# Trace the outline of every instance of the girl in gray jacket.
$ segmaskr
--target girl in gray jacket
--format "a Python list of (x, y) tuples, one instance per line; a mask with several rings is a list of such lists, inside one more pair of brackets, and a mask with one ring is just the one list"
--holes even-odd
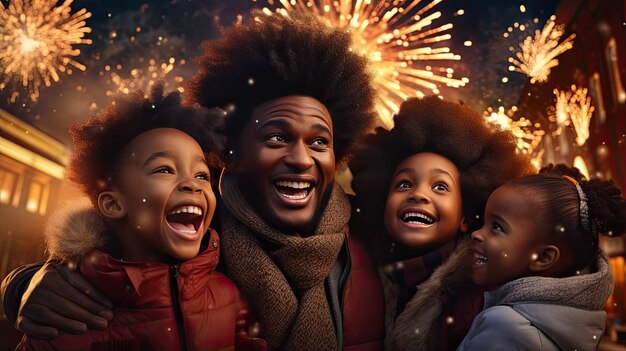
[(594, 179), (587, 182), (579, 171), (562, 165), (549, 165), (538, 174), (513, 180), (495, 190), (487, 202), (484, 226), (473, 233), (474, 247), (473, 279), (476, 284), (497, 288), (485, 293), (484, 310), (474, 319), (471, 329), (457, 350), (515, 349), (526, 350), (595, 350), (603, 334), (606, 314), (602, 309), (613, 289), (613, 279), (608, 258), (598, 247), (598, 234), (613, 236), (626, 232), (626, 201), (613, 182)]

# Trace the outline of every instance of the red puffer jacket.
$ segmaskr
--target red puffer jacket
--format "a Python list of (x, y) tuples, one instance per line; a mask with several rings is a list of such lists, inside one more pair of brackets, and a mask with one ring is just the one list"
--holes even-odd
[(345, 288), (343, 312), (343, 323), (344, 351), (376, 351), (384, 349), (385, 329), (384, 325), (385, 311), (383, 292), (376, 265), (360, 242), (352, 236), (348, 236), (348, 244), (351, 263), (351, 269), (349, 278)]
[[(214, 230), (210, 229), (207, 249), (194, 258), (178, 265), (159, 263), (121, 261), (99, 250), (84, 251), (97, 245), (90, 235), (100, 235), (102, 228), (95, 225), (100, 219), (90, 217), (94, 212), (71, 210), (69, 216), (59, 219), (61, 225), (52, 223), (54, 234), (46, 233), (52, 257), (56, 258), (81, 257), (80, 269), (83, 275), (114, 303), (114, 317), (106, 330), (88, 330), (84, 335), (63, 334), (51, 340), (40, 340), (24, 338), (18, 348), (24, 350), (213, 350), (234, 349), (236, 340), (236, 324), (238, 316), (246, 307), (240, 296), (238, 289), (230, 279), (215, 270), (219, 260), (219, 237)], [(237, 337), (238, 349), (262, 349), (265, 341), (244, 337)], [(76, 242), (79, 247), (70, 247)]]

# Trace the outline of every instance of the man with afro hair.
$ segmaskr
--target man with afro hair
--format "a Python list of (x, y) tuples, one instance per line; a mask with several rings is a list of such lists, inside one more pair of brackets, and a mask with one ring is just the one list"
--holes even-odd
[[(351, 297), (371, 290), (380, 290), (378, 280), (356, 291), (348, 289), (350, 268), (359, 255), (346, 238), (351, 208), (346, 196), (334, 179), (336, 170), (348, 159), (355, 142), (374, 127), (374, 94), (366, 68), (366, 60), (352, 52), (350, 33), (324, 25), (316, 17), (292, 14), (288, 17), (255, 13), (248, 23), (225, 30), (223, 38), (204, 44), (205, 53), (198, 61), (200, 68), (188, 87), (190, 101), (206, 106), (218, 106), (229, 112), (224, 129), (228, 138), (225, 153), (226, 170), (220, 188), (223, 207), (221, 214), (223, 256), (227, 273), (242, 290), (250, 304), (253, 315), (259, 322), (259, 335), (267, 341), (270, 349), (333, 350), (358, 345), (371, 349), (382, 349), (382, 299), (368, 314), (366, 305), (360, 308)], [(358, 314), (346, 312), (347, 305)]]
[(511, 133), (490, 129), (483, 117), (466, 106), (443, 101), (434, 95), (422, 99), (412, 98), (404, 102), (394, 119), (395, 125), (391, 131), (381, 129), (363, 141), (362, 146), (349, 164), (353, 176), (352, 187), (356, 194), (351, 230), (376, 258), (385, 292), (387, 343), (389, 349), (454, 350), (469, 329), (472, 319), (482, 308), (482, 290), (472, 287), (468, 261), (469, 233), (482, 226), (481, 218), (487, 199), (492, 191), (510, 179), (534, 172), (528, 158), (515, 152), (515, 144)]
[[(346, 238), (351, 204), (335, 180), (335, 171), (347, 161), (356, 141), (372, 129), (375, 121), (374, 94), (366, 68), (366, 60), (350, 50), (351, 38), (349, 33), (324, 25), (314, 17), (292, 14), (288, 17), (257, 12), (245, 23), (225, 30), (221, 38), (204, 44), (204, 54), (197, 62), (200, 68), (188, 86), (188, 101), (208, 107), (220, 107), (227, 112), (224, 130), (227, 140), (224, 156), (226, 168), (220, 184), (219, 226), (222, 238), (221, 249), (226, 274), (235, 281), (250, 305), (252, 314), (258, 321), (256, 334), (265, 339), (270, 349), (331, 350), (354, 347), (363, 350), (380, 350), (383, 343), (383, 302), (368, 299), (369, 291), (381, 291), (378, 280), (364, 282), (353, 278), (365, 255)], [(100, 309), (90, 309), (91, 314)]]

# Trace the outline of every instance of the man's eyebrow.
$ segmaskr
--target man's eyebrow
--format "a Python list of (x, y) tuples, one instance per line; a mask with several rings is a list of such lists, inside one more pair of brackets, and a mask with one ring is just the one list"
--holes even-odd
[(147, 158), (142, 167), (146, 167), (147, 164), (159, 158), (173, 158), (173, 156), (170, 152), (166, 151), (160, 151), (152, 154)]
[(283, 128), (289, 127), (289, 123), (286, 121), (282, 119), (277, 118), (273, 118), (266, 121), (257, 128), (260, 129), (261, 129), (268, 126), (275, 126)]
[(325, 132), (331, 135), (332, 135), (332, 131), (325, 125), (320, 123), (317, 123), (313, 125), (313, 128), (323, 132)]

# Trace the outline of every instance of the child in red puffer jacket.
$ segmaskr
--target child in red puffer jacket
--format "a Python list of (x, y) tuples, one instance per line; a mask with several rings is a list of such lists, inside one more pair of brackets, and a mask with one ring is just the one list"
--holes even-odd
[(90, 199), (91, 204), (68, 208), (54, 216), (46, 228), (48, 248), (52, 260), (63, 260), (75, 263), (82, 274), (114, 303), (114, 317), (105, 330), (88, 330), (84, 335), (62, 334), (51, 340), (24, 338), (18, 349), (31, 350), (69, 349), (78, 350), (219, 350), (253, 346), (264, 347), (264, 341), (237, 335), (237, 330), (245, 327), (246, 308), (237, 288), (231, 280), (215, 270), (219, 261), (219, 236), (209, 227), (216, 207), (216, 198), (212, 189), (209, 166), (215, 166), (221, 145), (221, 138), (214, 132), (221, 119), (220, 112), (180, 104), (180, 95), (173, 93), (163, 97), (162, 89), (154, 88), (151, 99), (145, 99), (140, 92), (129, 98), (120, 98), (103, 114), (71, 128), (74, 152), (69, 167), (70, 177)]

